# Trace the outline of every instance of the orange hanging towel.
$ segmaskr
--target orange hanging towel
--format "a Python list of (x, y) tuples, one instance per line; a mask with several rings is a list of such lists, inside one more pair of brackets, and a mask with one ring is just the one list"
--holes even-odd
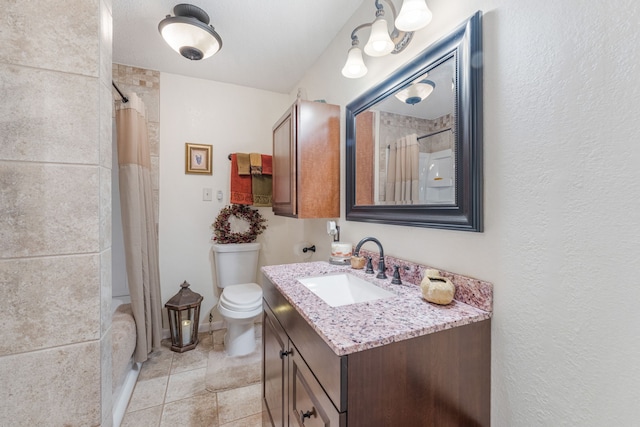
[(263, 154), (261, 155), (262, 165), (262, 174), (265, 175), (272, 175), (272, 156)]
[(237, 155), (232, 153), (231, 158), (230, 192), (230, 202), (233, 204), (242, 204), (249, 205), (253, 204), (252, 187), (252, 182), (251, 175), (238, 175), (238, 168)]

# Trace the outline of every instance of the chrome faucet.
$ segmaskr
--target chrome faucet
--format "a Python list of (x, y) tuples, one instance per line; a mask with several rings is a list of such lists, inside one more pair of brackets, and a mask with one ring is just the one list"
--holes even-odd
[(385, 273), (386, 268), (384, 260), (384, 253), (382, 245), (379, 240), (373, 237), (364, 237), (356, 246), (354, 252), (354, 256), (359, 256), (359, 252), (363, 244), (369, 241), (376, 243), (379, 249), (379, 255), (380, 255), (378, 263), (378, 273), (376, 278), (381, 279), (386, 279), (387, 277)]

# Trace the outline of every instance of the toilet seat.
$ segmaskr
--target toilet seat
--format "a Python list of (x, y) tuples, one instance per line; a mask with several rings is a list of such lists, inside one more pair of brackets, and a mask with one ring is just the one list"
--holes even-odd
[(262, 309), (262, 288), (258, 285), (254, 283), (247, 283), (243, 284), (238, 284), (225, 287), (220, 297), (219, 301), (220, 307), (230, 311), (241, 312), (252, 312), (259, 308)]

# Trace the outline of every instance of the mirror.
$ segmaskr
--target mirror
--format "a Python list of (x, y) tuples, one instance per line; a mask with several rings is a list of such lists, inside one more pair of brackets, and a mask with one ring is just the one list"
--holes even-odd
[(346, 109), (346, 220), (482, 232), (482, 81), (481, 12), (478, 12), (447, 36), (425, 50), (386, 79), (351, 102)]

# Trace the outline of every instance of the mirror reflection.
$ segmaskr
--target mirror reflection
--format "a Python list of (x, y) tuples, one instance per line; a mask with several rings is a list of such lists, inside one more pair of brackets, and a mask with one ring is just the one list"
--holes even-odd
[(456, 162), (455, 131), (455, 57), (450, 57), (428, 71), (420, 75), (389, 96), (356, 115), (356, 205), (452, 205), (456, 203), (455, 166)]
[(479, 232), (483, 230), (482, 203), (483, 199), (482, 110), (482, 12), (478, 11), (463, 23), (348, 104), (345, 111), (346, 138), (345, 151), (345, 214), (347, 221), (355, 221)]

